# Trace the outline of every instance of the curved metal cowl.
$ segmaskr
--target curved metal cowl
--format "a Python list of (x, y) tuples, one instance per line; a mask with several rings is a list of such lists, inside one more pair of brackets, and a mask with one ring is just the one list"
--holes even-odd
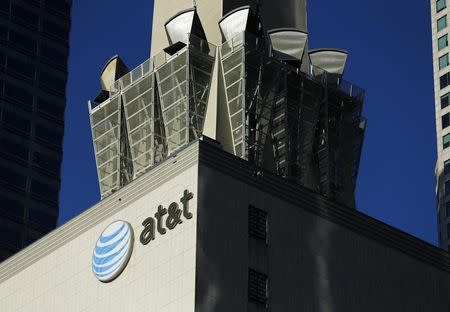
[(165, 23), (165, 27), (170, 44), (172, 45), (178, 42), (188, 44), (190, 34), (194, 35), (202, 39), (206, 40), (206, 36), (202, 25), (198, 15), (195, 9), (190, 9), (179, 12)]
[(348, 54), (347, 51), (338, 49), (315, 49), (309, 51), (309, 55), (311, 60), (312, 65), (320, 68), (332, 74), (343, 75)]
[(250, 6), (243, 6), (232, 11), (225, 15), (219, 22), (219, 26), (223, 37), (223, 41), (225, 42), (231, 39), (238, 34), (244, 32), (257, 33), (258, 23), (256, 18), (252, 12)]
[(129, 72), (127, 67), (118, 55), (115, 55), (106, 63), (101, 72), (100, 76), (101, 86), (102, 90), (106, 91), (110, 91), (110, 89), (114, 82)]
[(304, 55), (305, 49), (307, 45), (308, 34), (297, 29), (293, 28), (282, 28), (278, 29), (273, 29), (267, 32), (270, 37), (273, 55), (277, 58), (282, 61), (301, 61)]

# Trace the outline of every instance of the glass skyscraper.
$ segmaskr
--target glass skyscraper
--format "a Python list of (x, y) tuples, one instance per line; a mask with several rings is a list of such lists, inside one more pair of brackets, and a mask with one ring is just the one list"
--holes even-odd
[(69, 51), (69, 41), (71, 0), (0, 0), (0, 261), (10, 256), (55, 228), (59, 209), (58, 204), (60, 184), (60, 170), (62, 159), (62, 146), (64, 131), (65, 92), (67, 77), (67, 63)]

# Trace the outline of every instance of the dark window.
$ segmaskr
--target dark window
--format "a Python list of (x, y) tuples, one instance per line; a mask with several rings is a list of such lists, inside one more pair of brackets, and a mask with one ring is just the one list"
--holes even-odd
[(67, 65), (67, 57), (65, 53), (58, 50), (52, 47), (45, 45), (41, 45), (41, 53), (40, 53), (43, 60), (50, 63), (55, 65), (60, 68), (66, 69)]
[(14, 20), (27, 27), (31, 27), (32, 28), (37, 29), (39, 24), (39, 16), (35, 14), (31, 11), (24, 8), (13, 3), (11, 11), (11, 14)]
[(449, 217), (450, 217), (450, 202), (446, 202), (445, 204), (446, 208), (446, 216)]
[(443, 129), (449, 126), (450, 124), (450, 114), (448, 113), (444, 115), (443, 115), (441, 119), (442, 119), (442, 129)]
[(31, 208), (30, 208), (28, 212), (28, 219), (31, 224), (35, 226), (34, 227), (46, 230), (50, 230), (54, 228), (55, 228), (56, 222), (57, 217), (46, 212), (37, 209)]
[(34, 152), (33, 155), (33, 166), (45, 170), (54, 174), (58, 176), (60, 172), (61, 161), (44, 154), (36, 152)]
[(0, 1), (0, 13), (4, 13), (8, 15), (9, 15), (10, 4), (10, 0), (4, 0)]
[(46, 8), (57, 13), (65, 16), (69, 16), (70, 14), (70, 4), (66, 2), (68, 1), (56, 0), (46, 0), (45, 5), (46, 3)]
[(63, 120), (64, 116), (64, 110), (65, 110), (63, 105), (55, 103), (50, 103), (52, 102), (39, 98), (38, 97), (37, 107), (38, 111), (42, 113), (46, 114), (59, 120)]
[(7, 63), (8, 71), (11, 72), (18, 74), (25, 78), (30, 79), (34, 79), (35, 70), (34, 65), (33, 65), (11, 57), (8, 57)]
[(35, 55), (36, 53), (36, 49), (37, 45), (35, 40), (25, 35), (18, 33), (14, 31), (10, 31), (10, 36), (9, 38), (10, 44), (17, 48), (23, 52), (28, 54)]
[(30, 134), (31, 126), (31, 121), (15, 113), (7, 111), (3, 111), (2, 122), (3, 125), (8, 128), (14, 130), (21, 132), (23, 134), (28, 135)]
[(444, 162), (444, 174), (446, 175), (450, 173), (450, 160), (448, 160)]
[(446, 196), (450, 195), (450, 181), (446, 181), (445, 184), (445, 196)]
[(450, 104), (450, 93), (448, 93), (442, 96), (441, 97), (441, 109), (445, 108), (446, 107)]
[(267, 212), (249, 205), (249, 213), (248, 217), (249, 222), (248, 227), (249, 225), (249, 233), (250, 237), (253, 237), (258, 239), (267, 240), (267, 224), (268, 220), (267, 216)]
[(7, 138), (6, 137), (2, 137), (1, 139), (0, 137), (0, 153), (3, 153), (11, 156), (17, 159), (19, 159), (23, 161), (28, 161), (28, 158), (29, 150), (27, 145), (23, 145)]
[(6, 96), (7, 100), (15, 104), (17, 104), (23, 108), (30, 109), (32, 109), (33, 105), (33, 95), (29, 92), (24, 89), (17, 86), (11, 84), (7, 84), (6, 87)]
[(443, 149), (445, 149), (449, 147), (450, 145), (450, 134), (448, 134), (444, 136), (443, 139)]
[(32, 180), (31, 187), (31, 191), (32, 195), (37, 197), (54, 203), (58, 203), (59, 191), (58, 187), (48, 185), (40, 182), (36, 180)]
[(8, 186), (10, 186), (23, 190), (25, 190), (26, 186), (27, 177), (11, 169), (7, 168), (3, 166), (0, 166), (0, 184)]
[(8, 31), (7, 26), (3, 25), (0, 25), (0, 41), (2, 41), (2, 42), (7, 40)]
[(21, 228), (12, 228), (14, 227), (7, 228), (3, 227), (1, 228), (0, 229), (0, 246), (4, 246), (11, 249), (11, 250), (15, 251), (21, 248), (22, 246), (22, 235), (20, 229)]
[(63, 41), (66, 42), (68, 41), (69, 30), (67, 28), (57, 24), (49, 21), (45, 21), (43, 24), (43, 31), (45, 34)]
[(55, 129), (51, 129), (38, 125), (36, 125), (35, 132), (36, 138), (42, 141), (52, 144), (52, 145), (61, 146), (63, 134), (59, 131), (55, 131)]
[(63, 78), (59, 78), (46, 72), (41, 72), (40, 75), (39, 86), (45, 88), (49, 89), (59, 94), (65, 94), (65, 89), (66, 83), (64, 79)]
[(450, 73), (448, 73), (444, 74), (444, 75), (440, 77), (440, 89), (442, 89), (449, 85), (450, 81)]
[(27, 243), (28, 245), (33, 243), (39, 239), (44, 235), (42, 234), (29, 231), (27, 234)]
[(0, 69), (4, 69), (6, 66), (6, 55), (0, 52)]
[(1, 201), (0, 210), (0, 216), (3, 217), (16, 221), (23, 221), (24, 213), (24, 207), (22, 203), (18, 201), (14, 200), (11, 199), (4, 196), (0, 195), (0, 203)]
[(447, 239), (449, 239), (450, 237), (450, 224), (447, 224)]
[(262, 305), (267, 306), (268, 292), (268, 277), (264, 274), (256, 271), (252, 269), (249, 269), (248, 284), (248, 292), (249, 300)]

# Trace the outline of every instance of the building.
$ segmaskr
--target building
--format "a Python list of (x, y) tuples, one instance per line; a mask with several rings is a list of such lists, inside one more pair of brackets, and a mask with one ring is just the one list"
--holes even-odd
[(60, 170), (62, 158), (62, 142), (64, 131), (65, 90), (67, 75), (67, 62), (69, 51), (69, 39), (71, 0), (1, 0), (0, 6), (0, 202), (0, 261), (40, 238), (55, 228), (58, 215), (58, 200), (60, 185)]
[[(450, 255), (442, 250), (307, 189), (290, 183), (285, 179), (267, 172), (257, 175), (250, 163), (224, 151), (218, 143), (205, 138), (189, 145), (148, 172), (27, 248), (0, 264), (0, 304), (2, 311), (44, 312), (137, 311), (217, 312), (226, 311), (318, 311), (349, 312), (450, 311)], [(133, 252), (119, 253), (130, 257), (117, 260), (119, 264), (103, 276), (93, 265), (97, 260), (94, 251), (103, 254), (96, 246), (102, 232), (121, 221), (127, 221), (135, 239), (123, 240)], [(109, 282), (100, 282), (101, 278), (109, 278)], [(162, 217), (159, 228), (157, 219)]]
[(354, 190), (365, 127), (361, 114), (364, 91), (342, 79), (347, 56), (345, 51), (334, 49), (309, 50), (306, 29), (306, 5), (304, 1), (280, 0), (277, 4), (304, 10), (281, 10), (267, 18), (275, 28), (264, 29), (264, 17), (272, 8), (229, 1), (198, 0), (196, 9), (185, 0), (155, 0), (153, 50), (151, 58), (130, 71), (118, 55), (110, 58), (101, 73), (101, 91), (89, 104), (93, 139), (102, 201), (22, 251), (0, 264), (0, 305), (4, 311), (40, 312), (141, 311), (297, 311), (344, 312), (450, 311), (450, 255), (444, 251), (358, 212), (355, 208)]
[(431, 3), (433, 50), (433, 59), (436, 119), (437, 149), (437, 161), (435, 171), (436, 175), (437, 209), (437, 217), (439, 233), (439, 243), (442, 248), (450, 250), (450, 198), (450, 183), (448, 174), (450, 173), (450, 149), (448, 149), (450, 142), (450, 129), (449, 125), (450, 121), (450, 112), (448, 107), (450, 102), (450, 91), (449, 52), (448, 41), (449, 29), (447, 26), (447, 18), (449, 11), (446, 0), (433, 1)]

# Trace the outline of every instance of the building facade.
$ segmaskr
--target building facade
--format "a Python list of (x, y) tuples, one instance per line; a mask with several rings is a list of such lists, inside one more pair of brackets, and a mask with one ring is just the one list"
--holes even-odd
[(55, 228), (58, 215), (58, 201), (60, 185), (60, 170), (62, 158), (62, 143), (64, 131), (65, 91), (66, 86), (69, 43), (71, 0), (1, 0), (0, 6), (0, 202), (0, 261), (38, 239)]
[[(296, 186), (279, 176), (266, 172), (255, 176), (255, 166), (224, 151), (218, 143), (205, 138), (191, 144), (140, 177), (27, 248), (0, 264), (0, 307), (5, 312), (22, 312), (175, 311), (179, 312), (266, 311), (347, 312), (450, 311), (450, 257), (447, 252), (302, 187)], [(114, 236), (123, 238), (105, 262), (98, 259), (111, 250), (103, 233), (118, 223), (127, 223), (130, 234)], [(99, 240), (108, 250), (99, 250)], [(131, 254), (121, 251), (131, 249)]]

